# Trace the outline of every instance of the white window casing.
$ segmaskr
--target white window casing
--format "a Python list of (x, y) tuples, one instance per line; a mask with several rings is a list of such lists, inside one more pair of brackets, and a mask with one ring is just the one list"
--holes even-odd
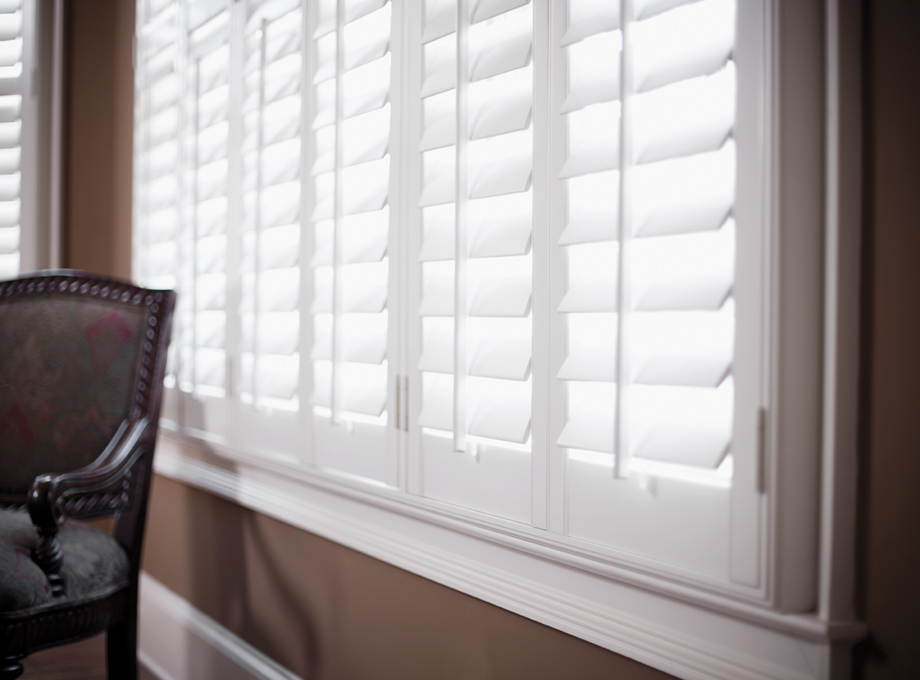
[(850, 0), (424, 0), (322, 0), (140, 0), (139, 7), (135, 169), (135, 275), (146, 284), (177, 288), (181, 299), (172, 349), (159, 471), (683, 677), (843, 677), (847, 642), (860, 634), (851, 607), (852, 479), (848, 422), (854, 388), (855, 240), (841, 204), (852, 200), (859, 176), (832, 168), (854, 159), (836, 151), (854, 116), (834, 104), (859, 93), (838, 65), (856, 53)]

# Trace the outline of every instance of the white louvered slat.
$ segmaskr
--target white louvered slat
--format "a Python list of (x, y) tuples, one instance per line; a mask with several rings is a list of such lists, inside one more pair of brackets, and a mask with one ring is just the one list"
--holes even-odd
[(635, 85), (637, 92), (642, 92), (695, 77), (711, 74), (723, 67), (731, 54), (734, 43), (735, 0), (705, 0), (687, 4), (672, 11), (636, 23), (634, 39), (635, 59)]
[(566, 47), (573, 45), (580, 41), (597, 34), (613, 31), (619, 27), (619, 3), (606, 0), (569, 0), (569, 24), (562, 41), (561, 46)]
[(471, 16), (471, 23), (478, 23), (506, 13), (512, 10), (527, 4), (531, 0), (477, 0), (474, 4)]
[(595, 104), (617, 100), (619, 96), (619, 63), (621, 44), (616, 33), (601, 33), (589, 39), (571, 46), (567, 51), (569, 62), (569, 90), (560, 113), (569, 113)]
[(456, 28), (456, 7), (455, 0), (428, 0), (424, 5), (424, 28), (422, 34), (422, 42), (427, 43), (454, 32)]
[(482, 81), (470, 87), (471, 128), (470, 135), (473, 140), (497, 136), (506, 133), (527, 129), (530, 125), (532, 113), (532, 99), (531, 90), (532, 74), (531, 69), (519, 69), (506, 74)]
[(529, 65), (532, 54), (532, 41), (531, 8), (526, 6), (515, 11), (504, 14), (487, 23), (472, 27), (470, 31), (470, 80), (475, 82)]

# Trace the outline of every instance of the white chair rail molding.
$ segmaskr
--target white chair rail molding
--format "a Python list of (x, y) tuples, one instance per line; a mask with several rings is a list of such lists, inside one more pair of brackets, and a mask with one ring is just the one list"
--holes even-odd
[(138, 0), (134, 188), (134, 274), (142, 284), (178, 290), (158, 471), (683, 678), (848, 678), (849, 646), (863, 634), (852, 606), (859, 188), (857, 156), (840, 142), (859, 138), (858, 104), (848, 100), (859, 52), (856, 1), (823, 0)]

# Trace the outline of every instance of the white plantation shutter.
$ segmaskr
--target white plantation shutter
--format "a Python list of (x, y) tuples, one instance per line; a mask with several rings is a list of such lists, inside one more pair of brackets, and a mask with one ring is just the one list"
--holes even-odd
[(532, 412), (532, 360), (533, 102), (533, 7), (522, 0), (427, 1), (422, 12), (419, 152), (421, 169), (420, 193), (417, 204), (421, 214), (420, 349), (417, 366), (422, 384), (417, 424), (421, 428), (425, 494), (519, 520), (529, 516), (529, 476)]
[(300, 345), (300, 271), (301, 143), (302, 13), (299, 0), (268, 0), (247, 3), (243, 41), (242, 154), (241, 285), (241, 374), (240, 397), (244, 403), (286, 411), (299, 409)]
[(387, 400), (390, 367), (388, 341), (389, 328), (390, 156), (391, 105), (390, 101), (392, 5), (385, 1), (329, 0), (316, 3), (312, 37), (314, 68), (311, 81), (313, 92), (313, 116), (311, 120), (313, 204), (311, 218), (314, 245), (311, 266), (314, 296), (309, 308), (313, 324), (313, 388), (311, 396), (319, 464), (374, 478), (385, 479), (383, 452), (386, 446)]
[(20, 272), (22, 229), (21, 218), (22, 160), (23, 152), (22, 133), (23, 121), (22, 117), (23, 97), (25, 93), (23, 16), (20, 0), (6, 0), (0, 3), (0, 280), (17, 276)]
[(757, 492), (738, 488), (735, 475), (755, 468), (750, 420), (760, 418), (760, 347), (736, 346), (737, 329), (761, 313), (763, 278), (758, 267), (736, 267), (736, 252), (756, 252), (761, 228), (736, 202), (737, 169), (758, 164), (756, 144), (736, 129), (736, 62), (736, 0), (426, 0), (415, 4), (381, 0), (142, 0), (139, 25), (136, 154), (136, 272), (146, 284), (179, 289), (166, 412), (186, 432), (202, 431), (246, 454), (358, 477), (469, 510), (536, 527), (570, 544), (720, 578), (728, 576), (740, 538), (755, 544), (757, 510), (735, 513), (742, 495), (748, 509), (758, 504)]
[[(650, 520), (636, 512), (631, 529), (667, 514), (671, 496), (684, 496), (685, 512), (691, 515), (700, 507), (700, 485), (712, 487), (700, 535), (712, 530), (724, 511), (730, 479), (734, 389), (732, 370), (735, 324), (733, 290), (736, 229), (732, 215), (735, 191), (735, 71), (733, 61), (735, 0), (668, 1), (633, 0), (621, 20), (618, 4), (569, 0), (569, 24), (561, 43), (568, 67), (567, 90), (561, 110), (567, 138), (566, 155), (560, 175), (567, 200), (566, 223), (557, 242), (566, 260), (566, 290), (558, 309), (566, 325), (566, 357), (556, 377), (566, 383), (566, 420), (557, 444), (570, 450), (569, 493), (573, 499), (569, 527), (573, 534), (653, 554), (659, 539), (652, 530), (636, 541), (602, 524), (600, 517), (619, 502), (628, 508), (629, 483), (593, 482), (588, 475), (645, 481), (650, 474), (680, 488), (664, 490)], [(709, 556), (690, 550), (700, 570), (724, 564), (725, 535)], [(671, 540), (669, 559), (682, 562)]]
[(137, 101), (137, 154), (136, 207), (138, 224), (136, 238), (142, 244), (135, 258), (135, 267), (139, 278), (152, 287), (172, 288), (176, 285), (179, 225), (177, 164), (179, 159), (179, 79), (176, 71), (178, 43), (178, 8), (176, 4), (160, 3), (156, 13), (146, 17), (138, 41), (138, 75), (144, 80)]
[[(134, 264), (135, 275), (142, 284), (150, 287), (172, 289), (177, 287), (179, 279), (179, 249), (183, 223), (180, 208), (180, 180), (179, 165), (181, 157), (180, 106), (179, 42), (181, 17), (178, 3), (160, 1), (147, 3), (141, 10), (137, 42), (137, 87), (135, 122), (135, 246)], [(177, 343), (173, 342), (169, 349), (166, 384), (170, 388), (176, 388)], [(184, 299), (180, 304), (189, 309)], [(190, 315), (186, 310), (186, 323)]]
[(180, 390), (202, 397), (224, 398), (227, 390), (227, 228), (229, 212), (228, 173), (229, 168), (230, 24), (229, 4), (224, 0), (191, 0), (185, 4), (185, 25), (186, 59), (182, 75), (180, 208), (182, 225), (179, 241), (178, 301), (174, 344), (177, 348), (177, 383)]
[(422, 263), (422, 350), (418, 365), (423, 381), (419, 426), (453, 433), (455, 449), (464, 450), (466, 435), (521, 445), (529, 442), (531, 406), (532, 195), (532, 8), (528, 2), (482, 0), (459, 5), (460, 31), (456, 30), (458, 11), (456, 2), (426, 2), (423, 56), (421, 155), (423, 175), (420, 200), (423, 234), (419, 258)]
[[(734, 270), (734, 225), (730, 217), (734, 193), (734, 70), (730, 58), (733, 41), (734, 9), (733, 0), (707, 0), (679, 5), (657, 15), (651, 3), (635, 3), (636, 17), (653, 16), (632, 22), (626, 53), (627, 80), (617, 90), (596, 73), (598, 63), (618, 63), (622, 30), (600, 32), (566, 46), (571, 78), (564, 113), (568, 132), (568, 153), (561, 177), (566, 180), (569, 209), (566, 227), (559, 241), (568, 258), (569, 286), (559, 310), (568, 314), (568, 355), (558, 377), (568, 381), (570, 418), (558, 442), (565, 446), (621, 455), (621, 475), (630, 456), (711, 468), (718, 467), (727, 452), (731, 433), (733, 313), (730, 297)], [(628, 129), (621, 132), (618, 122), (625, 109)], [(622, 206), (615, 197), (624, 189), (629, 192)], [(565, 35), (582, 35), (577, 22)], [(594, 15), (584, 6), (572, 16)], [(619, 443), (613, 438), (619, 410)]]

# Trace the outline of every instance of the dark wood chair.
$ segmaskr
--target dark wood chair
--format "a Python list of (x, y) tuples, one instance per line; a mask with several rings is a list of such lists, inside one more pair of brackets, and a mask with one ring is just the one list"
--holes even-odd
[[(0, 283), (0, 680), (16, 678), (24, 671), (19, 661), (34, 651), (86, 638), (107, 630), (108, 678), (136, 679), (137, 593), (139, 565), (172, 314), (176, 303), (174, 292), (140, 288), (124, 282), (68, 271), (51, 271)], [(112, 536), (77, 520), (114, 515)]]

